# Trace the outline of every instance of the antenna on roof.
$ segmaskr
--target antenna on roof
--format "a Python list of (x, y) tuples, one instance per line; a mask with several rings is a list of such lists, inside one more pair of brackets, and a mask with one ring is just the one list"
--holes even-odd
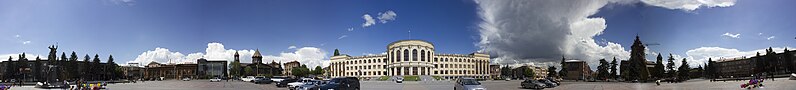
[(408, 29), (409, 40), (410, 39), (412, 39), (411, 34), (411, 29)]

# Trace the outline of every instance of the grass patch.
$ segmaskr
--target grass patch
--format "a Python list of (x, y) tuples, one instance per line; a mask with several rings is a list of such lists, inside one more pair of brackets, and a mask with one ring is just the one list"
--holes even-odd
[(434, 79), (439, 80), (443, 80), (443, 78), (439, 76), (432, 76)]
[(381, 78), (380, 76), (378, 80), (381, 81), (385, 81), (390, 79), (390, 76), (381, 76)]
[(419, 81), (420, 80), (419, 76), (405, 76), (403, 77), (404, 81)]

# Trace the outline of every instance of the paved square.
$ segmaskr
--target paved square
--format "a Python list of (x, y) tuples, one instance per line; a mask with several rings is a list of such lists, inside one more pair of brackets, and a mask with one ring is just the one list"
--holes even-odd
[[(699, 89), (710, 90), (743, 90), (739, 85), (748, 81), (709, 82), (708, 80), (695, 79), (680, 83), (662, 83), (662, 85), (658, 86), (653, 83), (635, 83), (613, 82), (562, 82), (561, 86), (553, 88), (547, 88), (547, 90), (695, 90)], [(207, 80), (196, 80), (188, 81), (169, 80), (165, 81), (150, 81), (134, 83), (125, 83), (109, 84), (108, 86), (109, 90), (289, 90), (286, 88), (278, 88), (273, 85), (275, 84), (255, 84), (247, 82), (237, 81), (223, 82), (210, 82)], [(452, 90), (453, 84), (451, 81), (427, 81), (411, 82), (397, 83), (390, 81), (361, 81), (361, 89), (364, 90)], [(758, 88), (755, 90), (796, 90), (796, 80), (788, 80), (784, 78), (780, 78), (774, 81), (768, 80), (764, 82), (765, 88)], [(499, 81), (480, 81), (489, 90), (527, 90), (520, 88), (520, 80), (507, 81), (497, 80)], [(23, 87), (15, 87), (11, 90), (39, 90), (30, 86), (25, 86)]]

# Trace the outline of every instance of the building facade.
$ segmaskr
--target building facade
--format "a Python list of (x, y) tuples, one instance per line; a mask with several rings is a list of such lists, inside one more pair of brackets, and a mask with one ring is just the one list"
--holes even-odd
[(533, 79), (536, 79), (537, 80), (546, 78), (549, 72), (548, 73), (547, 68), (543, 67), (533, 66), (528, 68), (531, 68), (533, 71), (534, 75)]
[[(252, 56), (252, 63), (241, 63), (242, 68), (239, 70), (242, 74), (244, 76), (275, 76), (282, 75), (283, 70), (278, 63), (272, 61), (272, 63), (271, 64), (267, 64), (263, 62), (262, 61), (262, 56), (260, 53), (259, 49), (257, 49)], [(234, 55), (234, 59), (237, 61), (240, 61), (240, 56), (237, 51)], [(245, 72), (245, 68), (250, 68), (253, 70), (250, 72)]]
[(591, 77), (592, 73), (591, 75), (592, 72), (589, 66), (585, 61), (577, 60), (567, 60), (566, 62), (565, 60), (566, 68), (566, 76), (561, 77), (564, 79), (571, 80), (583, 80)]
[(489, 70), (489, 54), (473, 53), (467, 55), (459, 54), (440, 54), (435, 52), (435, 48), (433, 44), (429, 42), (421, 40), (403, 40), (390, 43), (386, 48), (388, 53), (381, 55), (358, 56), (340, 55), (331, 57), (331, 77), (340, 77), (347, 76), (369, 78), (384, 76), (399, 76), (418, 75), (439, 76), (444, 78), (469, 77), (482, 79), (486, 79), (490, 77)]
[(292, 61), (290, 62), (284, 63), (284, 69), (283, 74), (289, 76), (293, 76), (292, 72), (293, 68), (298, 67), (301, 65), (298, 61)]
[(162, 78), (167, 79), (171, 79), (192, 78), (197, 78), (197, 74), (196, 72), (197, 68), (197, 64), (161, 64), (156, 62), (152, 62), (146, 66), (145, 67), (146, 72), (144, 74), (144, 78), (149, 79), (158, 79), (162, 77)]
[(228, 76), (227, 71), (227, 65), (228, 65), (226, 60), (209, 60), (202, 58), (201, 58), (197, 60), (198, 67), (197, 68), (197, 76), (201, 77), (202, 78), (224, 77), (226, 77)]
[(497, 79), (502, 78), (501, 76), (500, 65), (489, 65), (489, 70), (490, 78), (493, 79)]

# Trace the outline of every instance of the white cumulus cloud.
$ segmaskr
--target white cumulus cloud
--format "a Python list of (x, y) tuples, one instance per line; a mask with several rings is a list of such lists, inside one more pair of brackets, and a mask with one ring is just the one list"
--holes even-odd
[(326, 59), (327, 55), (326, 57), (327, 52), (319, 48), (313, 47), (302, 47), (295, 50), (297, 51), (291, 52), (285, 52), (281, 53), (278, 55), (267, 55), (263, 57), (264, 62), (271, 62), (284, 63), (293, 61), (297, 61), (300, 63), (308, 66), (308, 68), (314, 68), (315, 66), (319, 66), (324, 67), (328, 66), (330, 61)]
[(593, 37), (600, 35), (607, 26), (604, 19), (599, 17), (587, 17), (594, 14), (602, 7), (610, 2), (602, 0), (476, 0), (480, 8), (479, 15), (483, 21), (479, 24), (481, 41), (478, 44), (482, 51), (490, 53), (495, 57), (493, 62), (504, 64), (512, 64), (537, 63), (533, 65), (551, 65), (542, 63), (559, 62), (563, 56), (569, 59), (577, 59), (586, 61), (590, 63), (595, 63), (600, 59), (611, 59), (615, 57), (621, 60), (629, 57), (629, 51), (624, 49), (621, 45), (611, 42), (604, 42), (604, 46), (598, 45)]
[(170, 51), (169, 49), (159, 47), (154, 50), (146, 51), (141, 54), (134, 60), (127, 63), (139, 63), (145, 65), (151, 62), (166, 63), (196, 63), (196, 59), (203, 58), (210, 60), (215, 60), (230, 61), (230, 62), (234, 60), (234, 55), (235, 51), (238, 51), (242, 63), (251, 63), (251, 57), (255, 50), (239, 50), (227, 49), (220, 43), (208, 43), (207, 47), (204, 53), (200, 52), (192, 53), (186, 55), (182, 53)]
[(728, 32), (723, 34), (720, 36), (724, 36), (732, 38), (740, 38), (739, 35), (741, 34), (733, 34)]
[(371, 16), (368, 14), (363, 15), (362, 17), (365, 21), (362, 25), (362, 27), (368, 27), (376, 24), (375, 21), (375, 19)]
[(295, 46), (289, 46), (288, 49), (294, 49), (298, 47)]
[(382, 12), (378, 13), (378, 18), (381, 23), (386, 23), (390, 21), (395, 20), (395, 19), (397, 16), (398, 15), (394, 12), (390, 10), (389, 10), (385, 12)]
[[(765, 50), (769, 48), (767, 48), (745, 51), (740, 50), (731, 48), (713, 47), (701, 47), (693, 49), (687, 51), (685, 57), (679, 56), (680, 55), (675, 55), (675, 59), (678, 61), (674, 62), (679, 66), (682, 59), (682, 58), (686, 58), (688, 62), (691, 67), (696, 67), (703, 64), (708, 61), (709, 57), (710, 58), (715, 61), (715, 60), (733, 58), (742, 58), (747, 57), (745, 58), (754, 57), (759, 51), (760, 55), (765, 55)], [(773, 47), (771, 48), (775, 51), (774, 52), (780, 53), (784, 52), (784, 48), (793, 49), (792, 47)]]
[[(503, 64), (513, 64), (550, 65), (560, 61), (562, 56), (568, 59), (577, 59), (586, 61), (590, 64), (592, 68), (596, 68), (596, 62), (600, 59), (611, 59), (615, 57), (620, 60), (625, 60), (629, 58), (629, 50), (625, 50), (622, 45), (616, 43), (603, 40), (598, 42), (594, 37), (602, 34), (607, 26), (605, 19), (600, 17), (590, 17), (598, 12), (600, 8), (604, 7), (608, 4), (629, 4), (638, 3), (638, 0), (475, 0), (478, 7), (478, 15), (483, 21), (478, 24), (480, 36), (480, 40), (477, 44), (481, 51), (490, 53), (493, 57), (493, 62)], [(665, 0), (658, 3), (668, 3)], [(644, 41), (644, 35), (640, 38)]]
[(355, 29), (353, 28), (348, 28), (347, 31), (353, 31)]
[(654, 6), (663, 7), (669, 9), (679, 9), (688, 11), (692, 11), (697, 9), (701, 7), (709, 7), (707, 8), (716, 7), (727, 7), (735, 5), (736, 0), (640, 0), (646, 4)]

